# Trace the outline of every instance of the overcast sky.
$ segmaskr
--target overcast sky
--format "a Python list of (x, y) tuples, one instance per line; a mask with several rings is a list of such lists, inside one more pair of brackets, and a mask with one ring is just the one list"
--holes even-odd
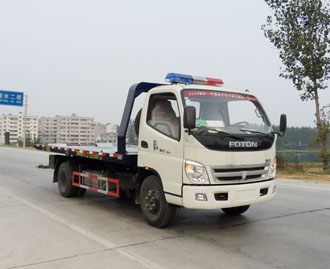
[[(85, 1), (55, 0), (0, 0), (0, 89), (23, 91), (29, 96), (28, 114), (40, 116), (70, 115), (74, 113), (84, 116), (91, 116), (102, 122), (120, 123), (128, 89), (133, 84), (140, 81), (163, 82), (167, 73), (172, 72), (220, 78), (224, 80), (226, 88), (239, 89), (243, 90), (248, 89), (260, 99), (273, 124), (278, 124), (281, 113), (287, 113), (289, 126), (314, 126), (314, 101), (302, 102), (291, 82), (278, 77), (281, 65), (277, 51), (264, 36), (260, 26), (271, 12), (262, 0), (238, 0), (234, 1), (216, 0), (168, 0), (164, 1), (148, 0), (123, 0), (119, 1), (101, 0)], [(330, 102), (330, 93), (328, 88), (320, 94), (321, 106)], [(4, 113), (17, 113), (23, 109), (1, 105), (0, 115)]]

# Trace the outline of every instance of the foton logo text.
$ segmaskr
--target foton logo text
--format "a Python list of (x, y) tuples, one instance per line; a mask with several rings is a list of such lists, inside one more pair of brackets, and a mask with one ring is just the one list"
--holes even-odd
[(258, 143), (256, 142), (246, 141), (242, 142), (236, 141), (237, 142), (232, 141), (230, 142), (229, 143), (229, 147), (232, 148), (236, 148), (240, 147), (240, 148), (244, 147), (249, 148), (256, 148), (258, 147)]

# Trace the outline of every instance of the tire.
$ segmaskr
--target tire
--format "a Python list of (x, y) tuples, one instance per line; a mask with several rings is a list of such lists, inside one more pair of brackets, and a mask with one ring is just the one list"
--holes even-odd
[(161, 182), (159, 178), (155, 176), (148, 176), (144, 181), (141, 188), (140, 193), (140, 202), (141, 210), (147, 222), (154, 227), (161, 228), (169, 225), (174, 218), (176, 211), (176, 206), (167, 203), (163, 190)]
[(134, 124), (135, 132), (138, 138), (139, 134), (140, 121), (141, 117), (142, 109), (140, 109), (137, 114), (135, 118)]
[(248, 209), (250, 206), (248, 205), (246, 206), (235, 207), (229, 208), (224, 208), (221, 210), (227, 214), (227, 215), (232, 216), (236, 216), (241, 214), (248, 210)]
[(60, 165), (58, 173), (58, 186), (60, 194), (64, 197), (68, 198), (76, 196), (77, 192), (79, 188), (72, 185), (72, 175), (73, 171), (72, 168), (68, 162), (65, 162)]

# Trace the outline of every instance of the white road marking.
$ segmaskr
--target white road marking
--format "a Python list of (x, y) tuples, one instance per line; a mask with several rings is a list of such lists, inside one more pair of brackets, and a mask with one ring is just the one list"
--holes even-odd
[(295, 184), (289, 184), (281, 183), (277, 183), (277, 185), (282, 186), (295, 187), (299, 188), (308, 189), (315, 190), (326, 191), (330, 192), (330, 189), (326, 188), (313, 187), (301, 185)]
[(89, 239), (98, 243), (109, 249), (112, 249), (122, 255), (128, 258), (136, 261), (142, 265), (148, 268), (157, 268), (162, 269), (163, 267), (148, 260), (126, 249), (118, 248), (119, 246), (83, 228), (74, 224), (59, 216), (46, 210), (45, 209), (30, 202), (10, 192), (0, 189), (0, 191), (6, 195), (10, 196), (20, 202), (34, 209), (42, 214), (47, 217), (50, 218), (59, 223), (67, 226), (74, 231), (88, 238)]

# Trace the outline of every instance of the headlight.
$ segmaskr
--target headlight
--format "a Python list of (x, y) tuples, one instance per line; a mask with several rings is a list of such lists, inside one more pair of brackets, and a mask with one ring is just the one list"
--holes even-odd
[(185, 162), (185, 171), (188, 178), (192, 183), (197, 184), (210, 184), (210, 183), (205, 166), (199, 163), (187, 160)]
[(275, 178), (276, 176), (276, 168), (277, 164), (276, 159), (273, 159), (270, 163), (270, 165), (268, 167), (268, 171), (267, 178)]

